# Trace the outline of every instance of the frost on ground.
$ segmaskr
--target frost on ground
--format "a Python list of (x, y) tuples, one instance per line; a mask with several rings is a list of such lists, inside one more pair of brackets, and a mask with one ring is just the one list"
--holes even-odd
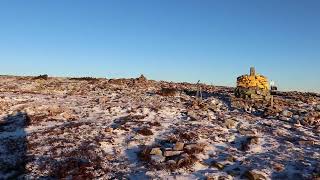
[(192, 84), (149, 81), (143, 77), (135, 79), (54, 78), (11, 77), (1, 76), (0, 84), (0, 179), (170, 179), (320, 179), (320, 98), (319, 94), (290, 92), (276, 92), (274, 96), (274, 107), (270, 107), (269, 102), (242, 100), (234, 97), (232, 88), (201, 85), (203, 92), (203, 100), (199, 101), (195, 98), (197, 86)]

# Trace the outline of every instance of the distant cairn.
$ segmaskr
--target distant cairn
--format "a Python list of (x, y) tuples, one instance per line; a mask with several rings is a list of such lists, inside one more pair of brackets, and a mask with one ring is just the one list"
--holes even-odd
[(35, 80), (47, 80), (48, 79), (48, 75), (46, 74), (42, 75), (40, 75), (33, 78)]
[(136, 79), (138, 82), (143, 83), (148, 81), (146, 77), (142, 74), (141, 74), (139, 78)]

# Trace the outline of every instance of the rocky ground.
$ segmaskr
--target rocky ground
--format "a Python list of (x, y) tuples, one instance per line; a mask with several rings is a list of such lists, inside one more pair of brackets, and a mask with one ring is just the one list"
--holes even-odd
[(0, 179), (152, 179), (305, 179), (320, 179), (320, 95), (311, 93), (285, 92), (274, 92), (274, 106), (270, 107), (270, 102), (238, 99), (234, 97), (232, 88), (201, 85), (203, 100), (196, 99), (198, 85), (183, 83), (155, 82), (142, 77), (135, 79), (56, 78), (38, 77), (18, 77), (0, 76)]

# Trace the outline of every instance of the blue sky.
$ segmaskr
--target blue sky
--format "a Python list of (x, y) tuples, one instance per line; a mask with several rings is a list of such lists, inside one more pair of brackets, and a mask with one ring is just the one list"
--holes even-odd
[(0, 74), (29, 75), (48, 74), (52, 76), (93, 76), (113, 78), (118, 77), (134, 77), (144, 74), (149, 78), (159, 80), (196, 82), (200, 80), (209, 84), (234, 86), (236, 77), (249, 71), (249, 66), (255, 66), (258, 72), (267, 76), (276, 82), (280, 89), (287, 90), (320, 91), (320, 1), (316, 0), (214, 0), (82, 0), (30, 0), (26, 1), (16, 0), (0, 0)]

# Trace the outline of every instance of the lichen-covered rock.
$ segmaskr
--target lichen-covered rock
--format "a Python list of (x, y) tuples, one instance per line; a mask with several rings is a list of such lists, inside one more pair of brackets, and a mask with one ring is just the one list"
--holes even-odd
[(162, 155), (163, 153), (160, 148), (152, 148), (151, 153), (150, 151), (150, 155)]
[(260, 99), (268, 99), (270, 98), (269, 85), (268, 79), (264, 76), (260, 75), (256, 75), (255, 72), (254, 68), (251, 68), (251, 70), (250, 75), (243, 75), (237, 78), (237, 87), (235, 90), (235, 96), (241, 98)]

